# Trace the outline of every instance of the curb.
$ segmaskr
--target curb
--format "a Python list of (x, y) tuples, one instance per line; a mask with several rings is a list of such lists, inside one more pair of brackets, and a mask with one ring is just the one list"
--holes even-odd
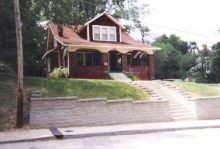
[(108, 136), (119, 135), (123, 135), (140, 134), (155, 133), (163, 132), (176, 131), (187, 130), (194, 129), (198, 129), (215, 128), (220, 128), (220, 125), (213, 125), (211, 126), (201, 126), (195, 127), (197, 126), (189, 127), (173, 128), (154, 129), (150, 129), (134, 130), (117, 131), (111, 132), (107, 132), (91, 133), (80, 134), (72, 135), (64, 135), (64, 139), (79, 138), (93, 137), (98, 136)]
[(29, 142), (42, 141), (53, 140), (57, 139), (53, 136), (49, 136), (51, 137), (44, 137), (38, 138), (26, 139), (14, 140), (4, 141), (0, 141), (0, 146), (1, 144), (16, 143)]
[(136, 129), (120, 131), (101, 132), (91, 133), (73, 134), (69, 135), (63, 135), (63, 138), (61, 139), (57, 138), (54, 136), (45, 137), (29, 139), (14, 140), (6, 141), (0, 141), (0, 144), (16, 143), (29, 142), (41, 141), (54, 140), (70, 139), (77, 138), (95, 137), (98, 136), (106, 136), (123, 135), (141, 134), (154, 133), (154, 132), (156, 133), (174, 131), (188, 130), (193, 129), (198, 129), (215, 128), (220, 128), (220, 124), (218, 125), (200, 126), (185, 127), (169, 128), (165, 128), (159, 129), (161, 128), (155, 129), (142, 129), (140, 130)]

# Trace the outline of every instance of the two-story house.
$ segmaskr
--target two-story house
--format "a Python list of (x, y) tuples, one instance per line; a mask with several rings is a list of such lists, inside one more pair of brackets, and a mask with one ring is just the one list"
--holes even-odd
[(129, 72), (141, 79), (145, 80), (149, 80), (153, 78), (154, 69), (153, 50), (158, 49), (158, 48), (143, 44), (134, 40), (134, 39), (130, 37), (128, 33), (124, 30), (124, 26), (122, 25), (116, 20), (111, 16), (104, 12), (96, 17), (87, 22), (83, 25), (71, 26), (63, 26), (52, 24), (51, 23), (49, 27), (47, 47), (47, 51), (44, 56), (47, 60), (47, 66), (48, 72), (52, 71), (52, 69), (56, 67), (61, 66), (68, 68), (69, 73), (69, 77), (84, 78), (106, 78), (109, 72)]

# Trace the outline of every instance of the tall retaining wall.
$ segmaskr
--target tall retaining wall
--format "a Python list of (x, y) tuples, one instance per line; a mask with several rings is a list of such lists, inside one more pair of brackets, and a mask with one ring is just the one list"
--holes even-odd
[(198, 98), (194, 100), (195, 104), (196, 113), (197, 117), (197, 119), (203, 120), (208, 119), (220, 119), (220, 97), (208, 97), (206, 98)]
[(172, 121), (171, 116), (169, 110), (169, 102), (164, 100), (156, 101), (133, 101), (129, 99), (107, 100), (105, 98), (85, 99), (78, 99), (75, 97), (69, 97), (57, 98), (31, 98), (30, 121), (30, 126), (33, 128), (45, 128), (53, 126), (54, 127), (82, 126), (108, 125), (114, 124), (133, 123), (163, 122)]

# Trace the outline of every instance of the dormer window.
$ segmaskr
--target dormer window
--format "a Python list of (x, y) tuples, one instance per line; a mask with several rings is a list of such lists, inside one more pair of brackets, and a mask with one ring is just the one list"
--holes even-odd
[(100, 41), (117, 41), (116, 36), (116, 27), (108, 26), (93, 25), (92, 27), (93, 29), (93, 40)]

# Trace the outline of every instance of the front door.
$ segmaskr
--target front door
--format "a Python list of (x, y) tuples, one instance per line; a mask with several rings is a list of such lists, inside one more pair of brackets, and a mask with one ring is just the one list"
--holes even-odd
[(122, 57), (121, 59), (122, 55), (122, 54), (116, 51), (110, 51), (109, 54), (110, 71), (113, 72), (121, 72), (122, 70)]

